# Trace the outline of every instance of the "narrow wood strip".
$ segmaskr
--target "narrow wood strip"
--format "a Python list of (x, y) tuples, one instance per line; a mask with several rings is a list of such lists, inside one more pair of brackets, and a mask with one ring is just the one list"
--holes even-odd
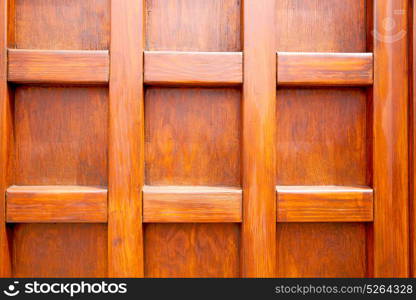
[(277, 73), (278, 71), (277, 79), (278, 85), (301, 86), (358, 86), (371, 85), (373, 82), (373, 57), (372, 53), (302, 53), (278, 52)]
[(107, 83), (109, 78), (109, 56), (108, 51), (81, 51), (59, 50), (32, 50), (8, 49), (8, 81), (16, 83), (40, 83), (67, 84), (71, 83), (76, 84), (96, 84)]
[(107, 189), (98, 187), (76, 186), (12, 186), (7, 189), (7, 222), (12, 223), (53, 223), (57, 222), (68, 223), (103, 223), (107, 222)]
[(409, 165), (411, 169), (409, 179), (410, 177), (410, 202), (409, 200), (411, 217), (410, 222), (410, 267), (410, 276), (416, 279), (416, 32), (415, 28), (416, 24), (416, 2), (413, 0), (411, 3), (412, 7), (411, 22), (411, 34), (412, 32), (410, 47), (411, 51), (410, 52), (412, 60), (410, 61), (409, 65), (412, 71), (411, 76), (412, 80), (411, 93), (412, 98), (410, 99), (411, 107), (411, 120), (410, 124), (411, 134), (411, 152), (410, 154), (411, 160)]
[(218, 223), (231, 222), (242, 222), (242, 190), (237, 188), (206, 187), (186, 186), (145, 186), (143, 190), (143, 221), (151, 223), (201, 223), (214, 222)]
[(247, 0), (243, 2), (244, 44), (244, 71), (242, 120), (243, 124), (242, 151), (243, 215), (241, 248), (241, 271), (243, 277), (274, 277), (276, 273), (276, 215), (275, 170), (276, 162), (275, 158), (276, 95), (276, 51), (274, 38), (275, 34), (274, 26), (275, 22), (275, 0)]
[(13, 138), (13, 106), (11, 93), (7, 81), (7, 41), (8, 32), (7, 28), (8, 20), (8, 6), (12, 1), (0, 1), (0, 277), (12, 277), (12, 262), (11, 236), (6, 224), (6, 200), (5, 196), (7, 187), (11, 184), (12, 174), (13, 173), (12, 166)]
[(325, 186), (276, 186), (277, 196), (277, 222), (367, 222), (373, 220), (373, 189), (366, 187)]
[(142, 216), (142, 190), (144, 174), (144, 107), (143, 84), (143, 49), (144, 45), (143, 28), (144, 1), (128, 0), (111, 0), (111, 37), (110, 54), (109, 111), (109, 206), (108, 233), (108, 259), (109, 277), (144, 277)]
[(144, 83), (151, 85), (183, 85), (190, 86), (194, 85), (203, 86), (224, 86), (241, 84), (243, 80), (242, 69), (242, 62), (243, 58), (241, 52), (181, 52), (151, 51), (144, 54)]
[[(375, 210), (373, 230), (374, 272), (374, 277), (407, 277), (409, 273), (409, 239), (408, 182), (408, 77), (408, 60), (407, 27), (408, 1), (404, 0), (374, 0), (374, 68), (373, 107), (374, 111), (373, 124), (373, 172), (373, 181), (375, 193)], [(389, 26), (384, 26), (386, 19), (395, 24), (393, 32)]]

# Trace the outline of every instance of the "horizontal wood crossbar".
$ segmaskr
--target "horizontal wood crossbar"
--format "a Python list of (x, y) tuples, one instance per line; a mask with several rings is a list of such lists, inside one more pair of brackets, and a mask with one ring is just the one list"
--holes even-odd
[(327, 186), (326, 186), (277, 186), (277, 222), (368, 222), (373, 221), (373, 189), (366, 187)]
[(6, 218), (8, 223), (53, 223), (57, 222), (64, 223), (103, 223), (107, 222), (107, 188), (83, 186), (12, 186), (7, 189), (7, 201)]
[(373, 84), (373, 53), (308, 53), (286, 52), (278, 52), (277, 57), (277, 84), (285, 86), (364, 86)]
[(149, 223), (153, 222), (162, 223), (181, 223), (216, 222), (220, 223), (227, 222), (242, 222), (242, 190), (238, 188), (220, 187), (179, 186), (145, 186), (143, 189), (143, 221)]
[(242, 84), (243, 78), (243, 58), (241, 52), (179, 52), (157, 51), (147, 51), (144, 55), (144, 82), (149, 85), (166, 85), (205, 86), (220, 86), (237, 85)]
[(109, 55), (108, 51), (83, 51), (61, 50), (36, 50), (8, 49), (8, 81), (16, 83), (33, 83), (72, 84), (103, 84), (108, 83), (109, 77)]

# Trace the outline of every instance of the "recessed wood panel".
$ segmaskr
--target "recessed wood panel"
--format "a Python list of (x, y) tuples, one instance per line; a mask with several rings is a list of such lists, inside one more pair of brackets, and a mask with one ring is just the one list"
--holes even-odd
[(277, 51), (284, 51), (323, 52), (364, 52), (366, 47), (366, 35), (365, 4), (366, 0), (321, 0), (317, 1), (303, 0), (276, 0), (277, 10), (276, 20), (277, 44)]
[(239, 232), (238, 225), (234, 224), (147, 224), (145, 228), (145, 275), (149, 277), (239, 277)]
[(105, 277), (107, 273), (107, 226), (102, 224), (16, 224), (13, 230), (13, 275), (17, 277)]
[(94, 50), (101, 50), (108, 49), (110, 26), (109, 20), (110, 14), (109, 0), (73, 0), (69, 1), (53, 0), (14, 0), (15, 4), (15, 20), (14, 29), (15, 35), (14, 39), (16, 48), (29, 49)]
[(145, 157), (146, 185), (195, 185), (218, 186), (240, 186), (240, 91), (236, 89), (206, 89), (194, 88), (190, 89), (170, 88), (147, 88), (145, 102)]
[(366, 263), (365, 224), (325, 223), (311, 223), (307, 224), (297, 223), (283, 223), (277, 225), (277, 277), (362, 277), (366, 276)]
[(82, 87), (50, 87), (18, 86), (15, 93), (15, 128), (16, 150), (16, 185), (98, 185), (103, 186), (107, 185), (107, 126), (108, 114), (107, 92), (106, 88)]
[(146, 0), (146, 46), (147, 50), (169, 50), (192, 51), (241, 51), (240, 36), (241, 0), (171, 0), (167, 1), (161, 0)]
[(368, 166), (368, 150), (367, 137), (368, 131), (366, 95), (365, 91), (358, 88), (347, 88), (343, 89), (279, 89), (277, 99), (277, 121), (278, 125), (277, 146), (277, 184), (282, 185), (365, 185), (369, 182), (367, 178)]

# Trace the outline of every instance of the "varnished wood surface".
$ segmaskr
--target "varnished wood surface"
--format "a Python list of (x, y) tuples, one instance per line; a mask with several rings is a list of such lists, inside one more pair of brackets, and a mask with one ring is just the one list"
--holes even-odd
[(14, 0), (15, 12), (15, 21), (13, 27), (13, 42), (10, 46), (13, 48), (25, 49), (56, 50), (104, 50), (109, 49), (110, 33), (110, 0), (91, 0), (87, 1), (83, 0), (60, 1), (52, 0)]
[(7, 205), (6, 220), (10, 223), (107, 223), (107, 189), (97, 187), (79, 186), (12, 186), (7, 189)]
[(365, 90), (358, 88), (304, 88), (300, 89), (288, 88), (278, 89), (277, 102), (277, 125), (278, 129), (277, 140), (277, 169), (283, 172), (277, 172), (277, 185), (331, 185), (352, 186), (359, 185), (370, 186), (369, 177), (370, 168), (368, 140), (370, 123), (368, 123), (370, 119)]
[(317, 53), (295, 52), (278, 52), (277, 57), (277, 81), (278, 85), (295, 86), (360, 86), (371, 85), (373, 82), (373, 60), (372, 53)]
[(275, 3), (276, 16), (274, 20), (275, 24), (276, 40), (276, 50), (284, 52), (360, 52), (366, 52), (366, 33), (368, 29), (366, 27), (366, 7), (372, 4), (366, 0), (322, 0), (318, 1), (298, 0), (277, 0)]
[(269, 277), (275, 275), (276, 263), (276, 206), (275, 179), (276, 113), (276, 59), (274, 38), (275, 0), (246, 0), (243, 7), (244, 37), (244, 80), (243, 84), (242, 117), (243, 130), (242, 135), (242, 175), (243, 197), (243, 222), (242, 227), (241, 270), (243, 277)]
[(107, 149), (108, 145), (107, 130), (108, 99), (107, 90), (103, 87), (62, 87), (18, 86), (15, 90), (15, 137), (16, 149), (15, 154), (16, 164), (15, 185), (84, 185), (107, 186)]
[(213, 223), (242, 222), (242, 190), (237, 188), (222, 187), (184, 186), (145, 186), (143, 189), (143, 222), (154, 223)]
[(277, 198), (277, 222), (366, 222), (373, 221), (373, 189), (365, 187), (327, 186), (276, 186)]
[(0, 4), (0, 277), (11, 277), (12, 269), (12, 250), (10, 246), (12, 242), (12, 238), (10, 228), (7, 228), (5, 217), (6, 217), (6, 200), (5, 196), (7, 187), (12, 183), (13, 171), (12, 157), (13, 153), (13, 95), (10, 90), (7, 83), (7, 52), (8, 34), (7, 25), (9, 21), (7, 12), (8, 12), (9, 1), (1, 1)]
[[(408, 87), (408, 38), (412, 32), (406, 8), (411, 1), (399, 0), (143, 0), (91, 0), (87, 1), (15, 0), (0, 3), (0, 185), (0, 267), (0, 276), (81, 277), (107, 276), (188, 277), (251, 277), (255, 276), (318, 277), (407, 276), (412, 269), (414, 251), (409, 240), (407, 127)], [(37, 186), (109, 186), (109, 224), (5, 224), (5, 189), (12, 185)], [(152, 215), (158, 217), (164, 209), (171, 218), (166, 224), (146, 223), (146, 209), (142, 210), (142, 187), (145, 183), (155, 190)], [(27, 79), (14, 79), (7, 85), (7, 47), (14, 54), (31, 54), (25, 58), (18, 57), (19, 68), (11, 64), (10, 73)], [(288, 221), (276, 223), (282, 198), (291, 210), (296, 206), (296, 216), (285, 213)], [(54, 196), (46, 201), (53, 207), (64, 205), (68, 199)], [(96, 59), (84, 56), (106, 52), (110, 55), (95, 68)], [(371, 222), (370, 192), (374, 188), (374, 227)], [(225, 187), (236, 192), (226, 194), (227, 206), (217, 192)], [(276, 201), (276, 185), (286, 189)], [(243, 212), (238, 213), (238, 196), (243, 198)], [(227, 219), (211, 219), (211, 213), (225, 215)], [(25, 210), (33, 198), (18, 204)], [(374, 79), (370, 58), (374, 49)], [(64, 218), (69, 211), (61, 209), (58, 216)], [(402, 30), (408, 32), (407, 38), (399, 38)], [(100, 206), (87, 217), (105, 209)], [(386, 41), (385, 37), (395, 37), (398, 32), (398, 39)], [(287, 188), (295, 188), (295, 193), (288, 193)], [(165, 190), (174, 185), (174, 192)], [(161, 223), (167, 219), (152, 219)]]
[(103, 84), (108, 82), (109, 72), (109, 56), (108, 51), (82, 51), (36, 50), (8, 49), (8, 81), (16, 83), (38, 83), (61, 84)]
[(146, 89), (145, 121), (146, 139), (145, 165), (146, 185), (192, 185), (215, 186), (240, 186), (240, 136), (241, 132), (240, 115), (240, 102), (241, 94), (239, 90), (234, 88), (151, 88)]
[(228, 51), (232, 52), (241, 51), (241, 34), (242, 30), (241, 21), (241, 12), (242, 0), (173, 0), (168, 1), (150, 0), (145, 0), (147, 12), (146, 15), (146, 50), (181, 51), (219, 51), (223, 52)]
[(308, 278), (321, 277), (366, 277), (366, 239), (365, 225), (361, 223), (280, 223), (277, 227), (277, 277), (304, 277)]
[[(367, 92), (365, 88), (338, 87), (277, 87), (277, 139), (276, 143), (277, 161), (276, 185), (312, 185), (371, 186), (371, 98), (367, 98)], [(322, 0), (318, 1), (296, 0), (281, 0), (275, 2), (277, 15), (275, 19), (276, 41), (275, 52), (304, 52), (355, 53), (372, 52), (367, 47), (367, 33), (371, 36), (371, 29), (367, 29), (366, 6), (371, 5), (364, 0)], [(277, 276), (300, 277), (341, 276), (361, 277), (367, 274), (366, 234), (365, 225), (361, 223), (277, 223)]]
[(145, 244), (145, 273), (146, 277), (163, 277), (167, 278), (178, 277), (240, 277), (239, 259), (240, 235), (239, 225), (235, 224), (145, 224), (144, 230)]
[(409, 168), (410, 192), (409, 196), (410, 220), (410, 276), (416, 279), (416, 89), (416, 32), (415, 28), (416, 24), (416, 11), (415, 9), (416, 5), (415, 1), (410, 1), (410, 12), (411, 10), (410, 24), (414, 25), (409, 28), (411, 33), (410, 52), (411, 61), (408, 62), (411, 69), (411, 76), (412, 80), (410, 89), (411, 93), (410, 106), (411, 122), (410, 120), (411, 139), (410, 141), (411, 147)]
[[(407, 163), (408, 155), (408, 79), (406, 74), (408, 69), (407, 44), (407, 37), (402, 34), (408, 30), (407, 23), (408, 1), (402, 0), (378, 0), (374, 2), (375, 30), (376, 34), (374, 38), (374, 110), (373, 129), (374, 135), (373, 154), (374, 186), (375, 191), (374, 242), (374, 277), (407, 277), (409, 273), (408, 200), (408, 186), (408, 167)], [(382, 24), (386, 18), (391, 18), (396, 24), (394, 33)], [(396, 9), (401, 9), (404, 14), (394, 14), (392, 7)]]
[(109, 277), (143, 277), (143, 245), (142, 222), (142, 202), (141, 191), (144, 180), (144, 118), (143, 75), (143, 18), (144, 14), (142, 1), (118, 0), (111, 0), (111, 28), (109, 102), (109, 148), (108, 159), (109, 163), (108, 176), (108, 192), (109, 200), (108, 223), (108, 241)]
[(228, 52), (224, 53), (218, 52), (197, 52), (147, 51), (144, 55), (144, 83), (151, 85), (170, 85), (179, 86), (183, 85), (188, 86), (192, 85), (207, 86), (213, 85), (218, 86), (236, 85), (241, 84), (243, 80), (242, 63), (243, 58), (241, 52)]
[(103, 224), (15, 224), (13, 230), (13, 277), (77, 277), (107, 277), (107, 226)]

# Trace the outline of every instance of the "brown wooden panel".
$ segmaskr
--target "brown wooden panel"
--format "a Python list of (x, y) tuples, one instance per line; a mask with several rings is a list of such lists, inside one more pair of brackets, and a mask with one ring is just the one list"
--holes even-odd
[(111, 0), (111, 32), (109, 100), (109, 204), (108, 236), (109, 262), (109, 277), (143, 277), (144, 271), (142, 219), (142, 195), (141, 190), (144, 183), (144, 115), (143, 64), (144, 39), (143, 35), (144, 17), (144, 2), (131, 0)]
[(147, 224), (145, 227), (145, 275), (148, 277), (239, 277), (239, 226), (235, 224)]
[(15, 224), (13, 232), (13, 275), (17, 277), (105, 277), (107, 274), (107, 226), (103, 224)]
[(109, 24), (110, 13), (109, 0), (73, 0), (69, 1), (45, 0), (14, 0), (15, 4), (15, 20), (14, 37), (15, 43), (11, 48), (34, 49), (89, 50), (101, 50), (108, 49), (109, 45), (109, 41), (110, 23)]
[(55, 83), (88, 84), (107, 83), (109, 74), (109, 56), (108, 51), (97, 51), (41, 50), (31, 50), (9, 49), (8, 54), (9, 61), (8, 64), (8, 81), (18, 83)]
[(326, 186), (277, 186), (277, 222), (364, 222), (373, 220), (373, 189), (366, 187)]
[(13, 153), (14, 149), (13, 124), (13, 95), (7, 83), (7, 52), (8, 34), (7, 25), (9, 21), (7, 12), (10, 1), (0, 1), (0, 277), (11, 277), (12, 268), (11, 261), (11, 239), (10, 232), (5, 223), (6, 209), (6, 205), (5, 192), (8, 186), (12, 184), (13, 176)]
[(144, 68), (144, 82), (151, 85), (195, 85), (214, 86), (237, 85), (242, 83), (243, 79), (243, 57), (241, 52), (229, 52), (225, 53), (217, 52), (186, 52), (164, 51), (147, 51), (144, 57), (145, 63)]
[(277, 121), (278, 125), (277, 146), (277, 167), (280, 171), (277, 175), (277, 185), (368, 185), (368, 153), (367, 136), (368, 132), (366, 96), (365, 91), (360, 89), (345, 88), (343, 89), (279, 89), (277, 99)]
[(416, 32), (415, 28), (416, 24), (416, 14), (415, 1), (412, 1), (410, 5), (410, 10), (412, 13), (410, 30), (412, 34), (410, 48), (411, 52), (410, 53), (411, 61), (410, 59), (411, 75), (411, 85), (410, 113), (411, 120), (409, 129), (412, 130), (410, 134), (411, 138), (410, 143), (411, 143), (410, 162), (410, 174), (409, 178), (410, 182), (410, 196), (409, 194), (410, 202), (410, 247), (410, 276), (416, 279)]
[(298, 223), (283, 223), (277, 225), (277, 277), (362, 277), (366, 276), (366, 258), (365, 225), (361, 224), (329, 223), (310, 223), (306, 224)]
[(276, 171), (276, 154), (275, 147), (276, 139), (276, 55), (274, 47), (274, 36), (275, 0), (245, 0), (243, 9), (244, 31), (244, 74), (242, 108), (242, 175), (243, 197), (243, 218), (242, 229), (241, 270), (243, 277), (270, 277), (275, 274), (276, 228), (276, 197), (274, 180)]
[(240, 10), (241, 0), (172, 0), (168, 1), (158, 0), (146, 0), (146, 50), (153, 50), (203, 51), (240, 51)]
[(145, 158), (146, 184), (151, 185), (196, 185), (219, 186), (240, 186), (240, 91), (236, 89), (206, 89), (192, 88), (188, 89), (172, 88), (148, 88), (146, 92), (145, 119), (146, 140), (145, 147)]
[(84, 88), (80, 87), (44, 87), (18, 86), (15, 93), (16, 159), (16, 169), (15, 184), (20, 185), (96, 185), (103, 186), (107, 185), (107, 122), (108, 116), (107, 89), (95, 87)]
[[(371, 186), (371, 110), (367, 100), (367, 93), (364, 88), (278, 88), (277, 103), (277, 185), (330, 185), (353, 186), (358, 185)], [(322, 0), (318, 1), (298, 0), (283, 0), (275, 2), (277, 6), (276, 27), (276, 52), (331, 52), (352, 53), (367, 52), (367, 8), (367, 0)], [(346, 276), (359, 277), (366, 275), (366, 233), (364, 224), (325, 223), (295, 224), (277, 223), (278, 261), (278, 276)]]
[[(373, 92), (374, 96), (373, 107), (374, 112), (373, 123), (374, 140), (373, 149), (373, 160), (375, 199), (375, 211), (373, 231), (374, 243), (374, 277), (409, 277), (409, 233), (408, 220), (409, 216), (408, 205), (408, 95), (408, 46), (406, 34), (408, 30), (407, 17), (409, 0), (374, 0), (375, 32), (374, 37), (374, 81)], [(385, 26), (386, 20), (390, 20), (395, 26)]]
[(204, 223), (242, 222), (242, 192), (240, 188), (220, 187), (182, 186), (145, 186), (143, 189), (143, 222), (164, 223), (164, 222), (173, 223)]
[(337, 86), (341, 85), (346, 86), (369, 85), (373, 84), (373, 60), (372, 53), (317, 53), (295, 52), (278, 52), (277, 69), (278, 70), (277, 81), (279, 85), (302, 86)]
[(277, 51), (329, 52), (366, 52), (366, 37), (365, 4), (366, 0), (321, 0), (317, 1), (303, 0), (276, 0), (277, 10), (277, 15), (275, 19), (276, 24), (277, 38)]
[(77, 186), (12, 186), (7, 189), (7, 222), (16, 223), (51, 223), (55, 222), (76, 223), (98, 223), (107, 222), (107, 189), (97, 187)]

